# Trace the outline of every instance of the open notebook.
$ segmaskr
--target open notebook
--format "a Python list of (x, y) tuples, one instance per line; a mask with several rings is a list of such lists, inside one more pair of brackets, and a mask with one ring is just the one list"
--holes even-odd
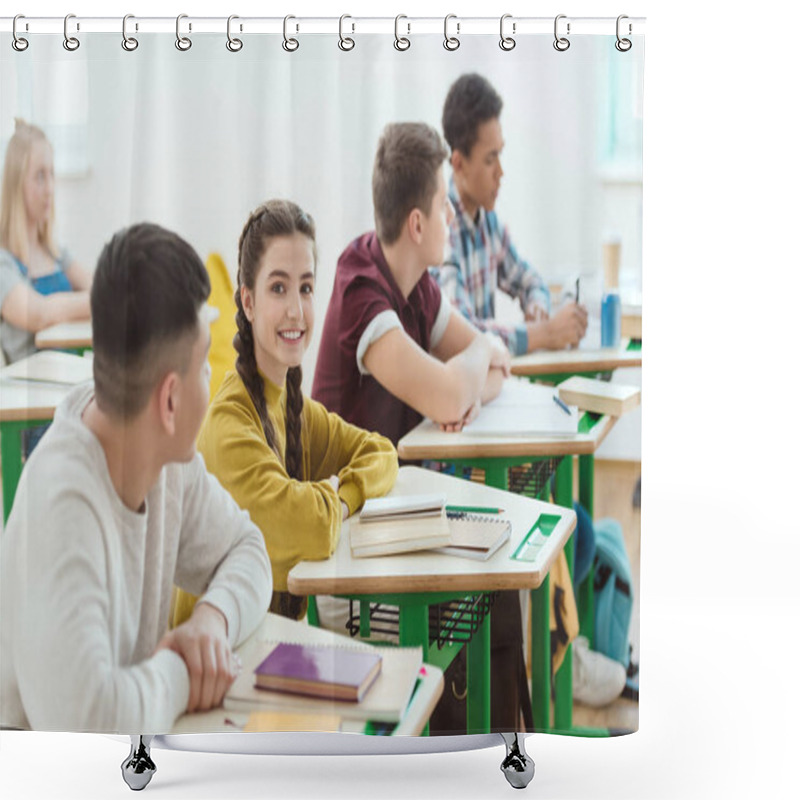
[(513, 377), (505, 381), (499, 396), (483, 407), (476, 419), (461, 431), (466, 436), (492, 436), (536, 434), (554, 436), (565, 436), (577, 434), (579, 414), (577, 408), (567, 406), (568, 410), (554, 400), (558, 391), (552, 387), (537, 385)]

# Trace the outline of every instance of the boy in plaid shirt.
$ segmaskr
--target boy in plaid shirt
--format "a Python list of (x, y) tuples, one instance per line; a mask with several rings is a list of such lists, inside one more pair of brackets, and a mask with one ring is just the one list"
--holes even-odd
[[(569, 302), (551, 317), (549, 292), (540, 274), (519, 256), (504, 225), (498, 219), (494, 211), (503, 172), (500, 161), (503, 139), (499, 118), (503, 101), (485, 78), (475, 73), (460, 77), (449, 89), (443, 112), (443, 131), (451, 152), (452, 176), (448, 192), (456, 214), (450, 228), (450, 255), (442, 267), (431, 270), (446, 297), (478, 329), (498, 334), (514, 356), (540, 349), (562, 349), (577, 345), (586, 333), (587, 315), (585, 307)], [(498, 288), (518, 300), (525, 315), (525, 321), (517, 325), (503, 324), (495, 319), (495, 293)]]

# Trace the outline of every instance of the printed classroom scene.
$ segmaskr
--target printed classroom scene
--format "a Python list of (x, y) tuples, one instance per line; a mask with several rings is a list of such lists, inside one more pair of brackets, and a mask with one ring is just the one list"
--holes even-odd
[(180, 53), (173, 34), (142, 36), (135, 69), (118, 35), (96, 34), (79, 59), (64, 50), (60, 36), (35, 39), (36, 58), (2, 47), (0, 243), (0, 426), (3, 526), (0, 542), (0, 725), (5, 729), (156, 735), (207, 732), (334, 731), (391, 736), (545, 732), (601, 738), (638, 730), (640, 557), (642, 304), (642, 49), (620, 53), (612, 36), (579, 37), (567, 63), (544, 36), (506, 55), (492, 37), (446, 53), (440, 34), (397, 53), (388, 37), (363, 35), (349, 54), (328, 37), (305, 37), (295, 57), (267, 37), (248, 39), (240, 59), (211, 36)]

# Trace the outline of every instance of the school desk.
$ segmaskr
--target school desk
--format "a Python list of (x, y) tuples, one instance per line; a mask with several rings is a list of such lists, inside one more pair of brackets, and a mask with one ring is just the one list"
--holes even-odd
[[(555, 501), (560, 506), (572, 509), (573, 486), (572, 455), (592, 456), (614, 425), (616, 418), (585, 413), (580, 417), (577, 434), (556, 437), (533, 434), (500, 435), (494, 436), (444, 432), (430, 420), (425, 420), (399, 441), (397, 450), (400, 457), (407, 460), (433, 460), (453, 463), (458, 471), (468, 467), (484, 469), (486, 485), (505, 490), (509, 489), (509, 468), (524, 465), (533, 465), (532, 474), (537, 476), (533, 495), (540, 494), (555, 467)], [(572, 730), (572, 655), (570, 647), (556, 676), (555, 729), (565, 731)], [(549, 613), (549, 589), (546, 585), (531, 594), (532, 617), (547, 621)], [(536, 708), (549, 708), (549, 681), (543, 681), (534, 686), (531, 697), (535, 718), (544, 714)], [(571, 571), (574, 559), (574, 542), (570, 539), (564, 549)], [(543, 658), (535, 649), (536, 639), (532, 638), (534, 660)], [(549, 664), (549, 641), (544, 664)], [(586, 478), (586, 490), (592, 490), (591, 481)]]
[[(398, 629), (400, 645), (423, 646), (423, 660), (445, 670), (462, 646), (466, 647), (467, 677), (467, 729), (469, 733), (488, 733), (490, 716), (490, 613), (486, 613), (492, 592), (500, 590), (539, 589), (547, 594), (547, 573), (576, 526), (575, 511), (416, 467), (402, 467), (390, 496), (437, 493), (445, 494), (448, 504), (501, 508), (512, 527), (510, 539), (488, 561), (479, 561), (427, 551), (371, 558), (353, 558), (350, 549), (348, 521), (343, 525), (340, 541), (330, 560), (300, 562), (288, 574), (288, 590), (299, 595), (333, 594), (347, 597), (360, 603), (359, 627), (362, 636), (369, 637), (370, 604), (381, 603), (399, 607)], [(549, 685), (550, 657), (549, 606), (546, 602), (532, 622), (532, 636), (538, 658), (533, 667), (538, 702), (534, 719), (538, 731), (549, 726)], [(439, 632), (434, 643), (430, 642), (429, 608), (433, 607), (434, 620), (438, 603), (458, 603), (458, 612), (441, 617), (436, 624)], [(510, 558), (526, 539), (535, 548), (533, 561), (523, 561)], [(469, 635), (458, 634), (456, 640), (443, 634), (459, 626), (459, 613), (467, 623)]]
[(40, 331), (35, 336), (35, 344), (38, 349), (73, 349), (82, 352), (92, 348), (92, 329), (90, 320), (62, 323), (51, 326)]
[(11, 380), (3, 377), (4, 368), (0, 373), (0, 457), (2, 465), (3, 521), (7, 521), (22, 470), (22, 435), (23, 431), (46, 424), (53, 419), (55, 408), (68, 393), (72, 386), (64, 385), (38, 383), (34, 381)]
[[(92, 349), (93, 344), (91, 320), (62, 323), (50, 326), (38, 332), (35, 336), (35, 344), (38, 349), (63, 349), (75, 350), (82, 354), (84, 351)], [(209, 323), (214, 322), (219, 316), (219, 309), (207, 305)]]
[(641, 345), (629, 339), (623, 339), (618, 348), (578, 348), (555, 351), (539, 351), (511, 358), (511, 374), (554, 383), (558, 383), (570, 376), (581, 374), (590, 376), (624, 367), (641, 367), (642, 363)]
[[(583, 342), (589, 341), (589, 346), (559, 351), (540, 351), (513, 358), (511, 362), (511, 373), (532, 380), (556, 385), (575, 375), (594, 377), (602, 373), (609, 373), (618, 368), (642, 366), (641, 338), (623, 339), (618, 348), (603, 348), (594, 346), (599, 342), (599, 333), (596, 323)], [(576, 452), (578, 459), (578, 500), (593, 519), (594, 513), (593, 491), (594, 473), (594, 449), (589, 452)], [(594, 609), (593, 598), (593, 571), (579, 589), (578, 603), (581, 633), (592, 642)], [(623, 307), (634, 313), (638, 307), (640, 328), (641, 324), (641, 303), (634, 303)]]
[[(305, 644), (339, 644), (349, 648), (353, 646), (352, 640), (348, 637), (274, 614), (267, 613), (261, 625), (236, 651), (241, 653), (254, 643), (261, 640), (280, 641)], [(442, 670), (434, 665), (424, 663), (419, 678), (408, 705), (401, 719), (393, 729), (390, 735), (417, 735), (421, 734), (442, 693), (444, 684)], [(226, 732), (237, 732), (237, 726), (244, 726), (250, 713), (227, 710), (223, 707), (206, 712), (185, 714), (177, 720), (169, 735)], [(372, 724), (342, 715), (341, 731), (349, 733), (372, 733), (375, 729)], [(170, 739), (168, 746), (174, 749), (182, 749), (180, 742)], [(393, 658), (389, 648), (384, 651), (384, 659)], [(187, 749), (196, 749), (196, 741), (187, 743)], [(291, 708), (282, 706), (281, 710), (291, 713)], [(322, 707), (320, 713), (328, 713)], [(302, 709), (307, 713), (307, 706)]]

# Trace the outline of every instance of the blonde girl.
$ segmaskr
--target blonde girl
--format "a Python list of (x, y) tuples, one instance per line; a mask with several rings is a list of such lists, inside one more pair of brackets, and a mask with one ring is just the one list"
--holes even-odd
[(41, 129), (18, 119), (6, 151), (0, 198), (0, 336), (5, 357), (10, 363), (35, 352), (34, 336), (36, 332), (56, 323), (90, 318), (89, 293), (91, 274), (75, 262), (64, 249), (59, 248), (54, 239), (54, 179), (52, 147)]

